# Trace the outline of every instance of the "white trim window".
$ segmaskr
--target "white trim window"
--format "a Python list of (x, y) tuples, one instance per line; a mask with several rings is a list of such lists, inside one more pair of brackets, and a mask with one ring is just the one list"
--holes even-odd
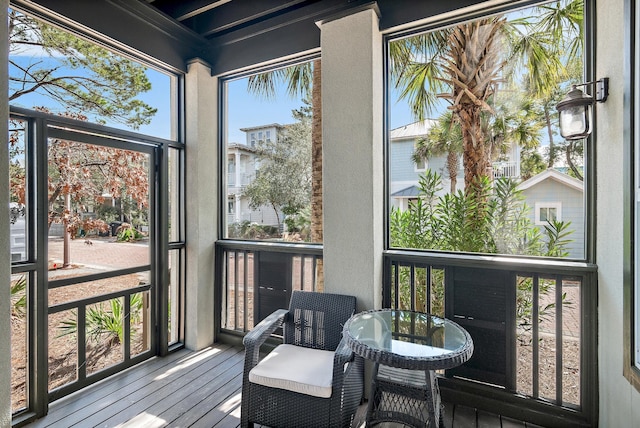
[(554, 220), (558, 221), (562, 221), (562, 202), (535, 202), (535, 225), (546, 225), (550, 221)]
[[(427, 168), (428, 164), (427, 159), (422, 158), (420, 162), (416, 163), (414, 163), (414, 171), (417, 172), (423, 172), (427, 170)], [(414, 147), (414, 153), (416, 149), (416, 148), (415, 144)]]

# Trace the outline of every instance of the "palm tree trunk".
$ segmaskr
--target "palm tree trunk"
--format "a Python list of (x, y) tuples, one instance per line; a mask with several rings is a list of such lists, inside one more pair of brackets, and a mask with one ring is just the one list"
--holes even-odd
[(551, 121), (549, 111), (545, 105), (545, 118), (546, 124), (549, 140), (549, 158), (547, 168), (552, 168), (555, 162), (556, 154), (556, 150), (553, 139), (553, 133)]
[[(312, 242), (323, 242), (323, 183), (322, 172), (323, 168), (322, 147), (322, 109), (321, 86), (321, 60), (317, 59), (313, 63), (312, 102), (312, 110), (313, 114), (312, 121), (312, 184), (311, 207), (311, 238)], [(324, 287), (323, 283), (324, 279), (322, 260), (318, 260), (316, 272), (316, 291), (323, 291)]]
[(581, 173), (575, 164), (572, 159), (572, 154), (574, 150), (574, 142), (570, 141), (566, 149), (566, 161), (569, 167), (573, 172), (576, 178), (580, 179), (579, 180), (583, 181), (583, 177)]
[(465, 190), (467, 193), (477, 191), (476, 187), (479, 185), (478, 180), (479, 177), (488, 175), (488, 169), (489, 165), (480, 123), (480, 109), (475, 106), (464, 106), (457, 111), (460, 119), (463, 142), (463, 160), (465, 184)]
[(449, 151), (447, 155), (447, 165), (450, 181), (450, 192), (451, 194), (455, 193), (457, 185), (457, 177), (459, 166), (458, 158), (458, 154), (454, 151)]

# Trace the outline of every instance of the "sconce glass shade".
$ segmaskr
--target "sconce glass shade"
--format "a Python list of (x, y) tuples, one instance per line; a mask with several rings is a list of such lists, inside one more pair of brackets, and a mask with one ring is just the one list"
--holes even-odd
[(585, 138), (591, 133), (592, 113), (592, 107), (594, 100), (592, 97), (585, 94), (580, 90), (574, 87), (558, 105), (560, 130), (562, 137), (568, 140), (577, 140)]

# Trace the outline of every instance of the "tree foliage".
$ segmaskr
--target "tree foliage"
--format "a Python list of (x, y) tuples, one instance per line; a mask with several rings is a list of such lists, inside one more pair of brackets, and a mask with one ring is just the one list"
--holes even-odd
[(497, 179), (492, 183), (484, 176), (476, 186), (482, 191), (470, 193), (459, 191), (438, 196), (441, 189), (441, 178), (436, 172), (428, 171), (419, 179), (420, 197), (410, 204), (408, 210), (392, 209), (390, 217), (390, 229), (391, 243), (392, 247), (451, 251), (563, 257), (567, 254), (566, 247), (571, 241), (567, 238), (572, 233), (568, 229), (570, 222), (552, 222), (545, 226), (543, 230), (532, 224), (528, 216), (530, 208), (523, 202), (523, 197), (515, 181), (508, 179)]
[[(493, 125), (498, 124), (500, 104), (496, 100), (506, 88), (507, 96), (512, 96), (514, 89), (523, 88), (531, 103), (522, 105), (520, 126), (535, 122), (537, 129), (519, 129), (520, 137), (536, 135), (542, 129), (543, 117), (549, 125), (551, 118), (550, 102), (560, 86), (568, 84), (572, 79), (579, 79), (574, 66), (582, 61), (583, 0), (568, 0), (555, 2), (536, 8), (533, 14), (496, 15), (399, 40), (390, 44), (390, 66), (393, 81), (402, 99), (407, 100), (416, 119), (421, 120), (435, 110), (439, 99), (447, 100), (449, 109), (460, 127), (466, 191), (482, 192), (480, 176), (490, 176), (488, 169), (496, 154), (494, 145), (496, 136), (508, 137), (506, 133), (492, 132)], [(544, 109), (536, 108), (533, 101), (545, 100)], [(502, 139), (507, 143), (516, 143), (518, 135), (511, 135), (512, 139)]]
[(264, 205), (270, 205), (275, 211), (279, 225), (281, 222), (280, 213), (295, 214), (310, 204), (311, 184), (311, 118), (302, 110), (294, 112), (294, 116), (298, 121), (286, 127), (276, 140), (260, 140), (257, 145), (257, 160), (259, 167), (256, 177), (246, 188), (244, 193), (250, 200), (250, 206), (254, 209)]
[[(145, 154), (138, 152), (51, 138), (48, 145), (49, 175), (49, 225), (54, 222), (64, 222), (69, 228), (79, 221), (79, 212), (86, 211), (86, 206), (104, 202), (105, 193), (114, 198), (119, 198), (127, 195), (135, 200), (141, 208), (148, 206), (149, 175), (145, 163), (147, 159)], [(75, 206), (73, 213), (65, 204), (64, 199), (68, 194)], [(67, 115), (79, 120), (86, 119), (81, 115)]]
[(96, 121), (103, 123), (107, 120), (123, 123), (135, 129), (141, 125), (149, 123), (157, 109), (138, 99), (139, 94), (151, 90), (151, 84), (146, 75), (146, 68), (140, 64), (116, 54), (94, 43), (35, 19), (16, 10), (9, 10), (9, 43), (10, 49), (9, 66), (9, 102), (29, 94), (38, 93), (58, 103), (63, 111), (81, 112), (85, 115), (92, 115)]
[[(13, 102), (21, 98), (35, 99), (29, 96), (38, 95), (38, 103), (47, 107), (33, 107), (48, 114), (59, 106), (61, 116), (81, 121), (92, 120), (99, 123), (118, 122), (135, 129), (149, 122), (157, 110), (137, 98), (140, 94), (152, 88), (144, 66), (114, 53), (92, 42), (35, 19), (16, 10), (10, 10), (9, 15), (9, 101)], [(48, 224), (63, 223), (65, 230), (65, 248), (68, 248), (68, 239), (75, 237), (80, 230), (87, 232), (107, 232), (108, 226), (103, 219), (83, 218), (82, 213), (102, 203), (105, 195), (125, 201), (131, 201), (142, 210), (147, 209), (149, 194), (149, 175), (146, 155), (138, 152), (51, 138), (47, 144), (48, 177)], [(22, 121), (12, 121), (9, 135), (11, 200), (22, 207), (26, 204), (27, 187), (25, 161), (27, 131)], [(65, 249), (64, 266), (69, 265), (68, 253)]]
[[(492, 183), (484, 176), (476, 187), (482, 191), (472, 193), (460, 191), (437, 196), (441, 189), (441, 177), (436, 173), (428, 171), (420, 179), (420, 197), (409, 205), (409, 209), (404, 211), (393, 208), (390, 217), (390, 228), (391, 246), (398, 248), (425, 249), (448, 251), (490, 253), (555, 257), (564, 257), (568, 255), (567, 247), (570, 242), (570, 222), (554, 221), (548, 222), (542, 229), (532, 224), (528, 215), (529, 211), (515, 180), (500, 178)], [(419, 308), (444, 316), (444, 269), (433, 269), (428, 278), (426, 269), (411, 270), (400, 266), (398, 274), (398, 298), (402, 308), (412, 308), (412, 301)], [(533, 301), (532, 296), (533, 282), (530, 277), (518, 278), (516, 294), (516, 313), (519, 325), (526, 329), (531, 327)], [(555, 303), (539, 306), (538, 313), (540, 320), (549, 315)], [(552, 281), (542, 279), (539, 292), (544, 295), (550, 292)], [(562, 295), (563, 304), (571, 304)], [(430, 302), (425, 301), (430, 296)]]

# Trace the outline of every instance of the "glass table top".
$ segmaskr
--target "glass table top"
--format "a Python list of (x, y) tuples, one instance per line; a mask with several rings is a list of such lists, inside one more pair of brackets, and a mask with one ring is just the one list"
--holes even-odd
[(443, 362), (443, 368), (448, 365), (447, 360), (457, 358), (456, 365), (468, 359), (472, 353), (473, 347), (471, 338), (467, 332), (457, 324), (447, 319), (419, 312), (385, 309), (381, 310), (363, 312), (355, 315), (345, 324), (344, 335), (353, 350), (363, 357), (395, 366), (402, 367), (405, 361), (423, 362)]

